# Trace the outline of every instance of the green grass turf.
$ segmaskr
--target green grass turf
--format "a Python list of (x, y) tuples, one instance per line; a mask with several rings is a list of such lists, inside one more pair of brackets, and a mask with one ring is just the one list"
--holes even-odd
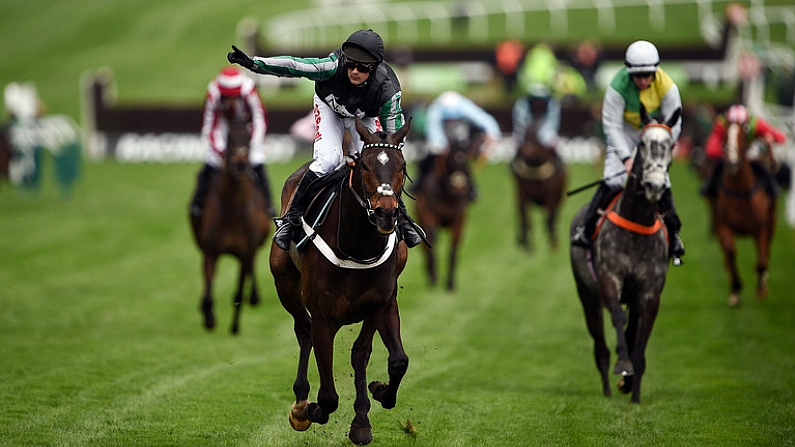
[[(753, 299), (753, 243), (744, 240), (739, 244), (741, 269), (746, 285), (741, 308), (727, 308), (728, 283), (716, 241), (708, 235), (705, 203), (698, 197), (696, 176), (681, 162), (672, 167), (675, 197), (683, 220), (687, 254), (684, 267), (670, 269), (657, 322), (651, 337), (641, 405), (630, 404), (627, 395), (602, 396), (589, 339), (569, 268), (567, 250), (550, 252), (541, 233), (533, 234), (537, 250), (530, 255), (516, 248), (512, 188), (505, 164), (489, 165), (478, 174), (480, 200), (473, 206), (460, 255), (457, 292), (427, 288), (421, 249), (411, 249), (408, 267), (400, 279), (402, 334), (411, 363), (400, 391), (396, 408), (388, 411), (374, 403), (371, 413), (375, 446), (579, 446), (608, 445), (663, 446), (795, 445), (795, 305), (794, 298), (795, 233), (780, 216), (770, 267), (770, 297), (762, 303)], [(187, 229), (187, 205), (198, 164), (126, 164), (86, 163), (82, 178), (68, 200), (61, 197), (47, 168), (39, 193), (21, 192), (0, 184), (0, 446), (344, 446), (353, 411), (353, 385), (348, 353), (359, 326), (345, 327), (337, 337), (335, 369), (341, 406), (326, 426), (315, 425), (303, 434), (292, 431), (287, 421), (298, 352), (290, 318), (277, 302), (264, 248), (256, 268), (264, 300), (259, 307), (243, 309), (240, 336), (230, 336), (231, 300), (238, 266), (230, 257), (222, 259), (215, 288), (219, 327), (211, 334), (202, 328), (198, 306), (201, 286), (200, 258)], [(386, 352), (377, 339), (368, 378), (386, 380)], [(590, 192), (572, 196), (565, 204), (559, 225), (563, 236), (574, 211), (589, 198)], [(600, 168), (575, 164), (570, 182), (572, 187), (599, 177)], [(301, 161), (269, 167), (275, 188)], [(314, 397), (318, 384), (313, 360), (310, 371)], [(400, 428), (409, 420), (417, 431), (412, 437)], [(536, 212), (533, 223), (540, 230), (541, 218)], [(608, 330), (610, 347), (616, 337)]]

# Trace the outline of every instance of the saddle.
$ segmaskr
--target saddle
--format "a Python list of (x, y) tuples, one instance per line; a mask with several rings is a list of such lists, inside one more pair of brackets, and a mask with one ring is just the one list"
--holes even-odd
[(326, 218), (330, 209), (330, 205), (334, 199), (346, 185), (349, 173), (352, 168), (349, 164), (344, 164), (327, 175), (320, 177), (310, 185), (306, 193), (309, 204), (301, 217), (313, 230), (310, 234), (306, 231), (304, 225), (297, 225), (291, 235), (299, 251), (313, 238), (317, 229), (322, 225)]

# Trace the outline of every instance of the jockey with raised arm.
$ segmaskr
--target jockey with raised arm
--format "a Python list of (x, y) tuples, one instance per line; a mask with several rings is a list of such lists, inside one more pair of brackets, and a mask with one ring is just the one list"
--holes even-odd
[[(678, 87), (664, 70), (659, 67), (660, 60), (657, 48), (651, 42), (640, 40), (629, 45), (625, 54), (625, 66), (614, 76), (604, 95), (602, 110), (602, 121), (607, 143), (602, 181), (587, 208), (584, 225), (576, 227), (571, 240), (571, 244), (590, 247), (598, 217), (597, 210), (606, 208), (612, 199), (622, 190), (632, 166), (636, 147), (640, 140), (641, 120), (641, 107), (645, 108), (649, 115), (659, 115), (660, 119), (665, 119), (683, 107)], [(659, 202), (659, 208), (668, 231), (670, 241), (669, 254), (678, 266), (680, 256), (684, 255), (684, 246), (679, 234), (681, 223), (675, 208), (671, 191), (670, 178), (666, 172), (666, 189)], [(678, 140), (681, 130), (681, 116), (671, 130), (674, 140)]]
[[(355, 117), (359, 117), (371, 131), (385, 131), (392, 134), (404, 125), (401, 101), (401, 87), (395, 72), (384, 60), (384, 46), (381, 38), (373, 29), (355, 31), (341, 46), (326, 57), (318, 58), (301, 58), (289, 56), (265, 57), (249, 57), (235, 46), (227, 57), (230, 62), (239, 64), (255, 73), (283, 77), (301, 77), (315, 81), (314, 107), (315, 127), (315, 138), (313, 148), (313, 161), (299, 183), (289, 209), (281, 219), (277, 219), (278, 228), (274, 236), (274, 241), (281, 249), (288, 249), (292, 238), (292, 225), (298, 225), (306, 204), (305, 192), (313, 181), (331, 172), (344, 162), (343, 138), (345, 130), (349, 131), (353, 143), (351, 152), (360, 151), (363, 144), (355, 128)], [(422, 230), (410, 219), (401, 198), (400, 203), (401, 212), (398, 221), (399, 233), (410, 248), (422, 242)]]

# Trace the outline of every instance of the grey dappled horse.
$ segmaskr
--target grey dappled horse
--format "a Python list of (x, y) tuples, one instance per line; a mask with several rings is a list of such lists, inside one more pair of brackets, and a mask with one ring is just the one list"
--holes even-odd
[[(672, 153), (675, 143), (670, 128), (678, 119), (682, 110), (678, 110), (663, 124), (652, 121), (643, 110), (642, 117), (644, 125), (632, 168), (624, 190), (600, 224), (591, 249), (573, 245), (570, 249), (571, 264), (580, 300), (584, 310), (588, 329), (594, 340), (594, 357), (601, 376), (604, 395), (612, 394), (608, 381), (609, 351), (605, 341), (603, 308), (609, 312), (617, 337), (616, 349), (618, 356), (613, 372), (622, 376), (618, 387), (625, 393), (632, 392), (631, 402), (639, 403), (641, 380), (646, 367), (645, 350), (656, 318), (669, 264), (667, 233), (656, 205), (665, 190), (666, 174), (672, 162)], [(571, 232), (584, 220), (584, 206), (572, 221)]]

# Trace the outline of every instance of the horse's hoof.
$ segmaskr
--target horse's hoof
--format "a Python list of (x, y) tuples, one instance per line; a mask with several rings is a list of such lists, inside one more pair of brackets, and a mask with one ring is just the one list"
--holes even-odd
[(735, 293), (734, 293), (732, 294), (731, 294), (728, 300), (728, 306), (734, 308), (734, 307), (738, 307), (741, 303), (741, 301), (739, 295)]
[(386, 409), (390, 409), (394, 408), (396, 403), (394, 399), (387, 399), (387, 392), (389, 388), (389, 384), (383, 382), (377, 381), (373, 381), (367, 386), (370, 392), (375, 400), (381, 403), (382, 407)]
[(634, 375), (634, 368), (630, 360), (617, 360), (614, 370), (614, 374), (619, 374), (623, 377), (630, 376)]
[(294, 430), (299, 431), (305, 431), (310, 427), (312, 422), (309, 419), (306, 414), (306, 408), (308, 404), (308, 401), (303, 401), (299, 402), (295, 402), (292, 407), (289, 416), (289, 420), (290, 424)]
[(372, 435), (372, 429), (369, 427), (355, 427), (352, 425), (348, 436), (351, 442), (356, 445), (366, 445), (371, 443), (373, 438)]
[(768, 289), (764, 288), (765, 289), (758, 289), (756, 295), (756, 299), (760, 301), (763, 301), (767, 299), (768, 295)]
[(618, 380), (617, 385), (618, 388), (622, 393), (627, 394), (631, 392), (633, 387), (633, 376), (623, 376)]

